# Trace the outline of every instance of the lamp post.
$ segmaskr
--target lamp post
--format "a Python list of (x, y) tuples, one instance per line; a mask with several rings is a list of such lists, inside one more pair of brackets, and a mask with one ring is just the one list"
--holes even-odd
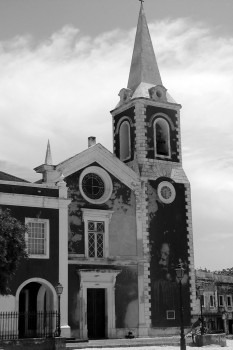
[(200, 286), (198, 289), (198, 292), (200, 300), (200, 304), (201, 318), (201, 335), (205, 334), (204, 333), (204, 323), (203, 314), (202, 305), (202, 301), (204, 293), (204, 289)]
[(182, 290), (182, 282), (181, 282), (184, 276), (184, 269), (180, 264), (179, 267), (175, 269), (176, 273), (176, 276), (179, 281), (180, 302), (180, 339), (180, 349), (182, 350), (186, 350), (186, 346), (184, 333), (184, 329), (183, 312), (183, 307)]
[(56, 328), (57, 336), (60, 337), (61, 333), (61, 320), (60, 305), (60, 301), (61, 295), (63, 291), (63, 287), (59, 282), (58, 284), (55, 288), (58, 298), (58, 315)]

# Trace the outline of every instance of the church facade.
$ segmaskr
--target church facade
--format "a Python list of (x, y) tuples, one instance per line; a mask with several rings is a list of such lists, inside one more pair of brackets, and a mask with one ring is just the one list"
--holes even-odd
[(174, 268), (181, 264), (185, 271), (182, 281), (185, 326), (189, 326), (195, 313), (195, 303), (196, 299), (192, 227), (190, 185), (182, 166), (180, 119), (181, 105), (176, 103), (163, 86), (143, 8), (141, 4), (127, 88), (123, 88), (119, 93), (120, 101), (111, 112), (113, 129), (113, 153), (95, 142), (95, 138), (90, 136), (88, 149), (56, 165), (52, 164), (50, 146), (48, 146), (45, 163), (35, 169), (42, 177), (42, 184), (21, 183), (15, 179), (1, 180), (0, 206), (11, 208), (15, 216), (30, 224), (29, 242), (35, 242), (36, 236), (42, 227), (45, 232), (42, 244), (47, 246), (42, 252), (33, 252), (28, 261), (22, 264), (12, 284), (12, 296), (0, 298), (0, 305), (10, 299), (11, 310), (20, 311), (33, 303), (35, 311), (42, 309), (57, 309), (55, 287), (58, 281), (65, 287), (61, 298), (62, 336), (81, 338), (123, 338), (130, 330), (136, 336), (148, 336), (178, 333), (180, 324), (179, 307), (179, 291)]

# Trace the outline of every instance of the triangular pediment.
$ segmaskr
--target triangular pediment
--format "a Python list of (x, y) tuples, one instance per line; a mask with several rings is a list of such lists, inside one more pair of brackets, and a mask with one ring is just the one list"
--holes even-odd
[(94, 163), (98, 163), (102, 167), (131, 189), (135, 189), (135, 185), (139, 183), (140, 180), (137, 174), (103, 146), (101, 144), (97, 144), (80, 153), (60, 163), (54, 167), (53, 175), (53, 180), (54, 182), (58, 181), (61, 175), (66, 177)]

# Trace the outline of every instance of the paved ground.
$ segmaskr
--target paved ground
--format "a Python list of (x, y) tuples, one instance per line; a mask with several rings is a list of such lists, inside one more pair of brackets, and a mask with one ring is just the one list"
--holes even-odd
[[(170, 339), (170, 344), (174, 345), (166, 345), (168, 344), (161, 345), (162, 339), (157, 337), (154, 343), (158, 342), (157, 345), (153, 343), (153, 339), (150, 338), (148, 344), (148, 337), (145, 341), (146, 345), (143, 346), (138, 343), (138, 339), (126, 340), (127, 339), (109, 340), (92, 341), (81, 343), (69, 343), (65, 346), (71, 350), (80, 349), (86, 349), (88, 348), (92, 350), (98, 350), (101, 348), (105, 348), (105, 350), (113, 350), (113, 348), (122, 350), (130, 348), (130, 350), (160, 350), (179, 350), (180, 348), (179, 343), (179, 339), (176, 337)], [(221, 347), (216, 345), (210, 345), (202, 347), (202, 348), (210, 350), (220, 350)], [(200, 350), (200, 348), (192, 345), (188, 339), (188, 345), (186, 345), (187, 350)], [(233, 350), (233, 340), (227, 340), (227, 345), (226, 349)], [(144, 340), (140, 338), (140, 343)]]

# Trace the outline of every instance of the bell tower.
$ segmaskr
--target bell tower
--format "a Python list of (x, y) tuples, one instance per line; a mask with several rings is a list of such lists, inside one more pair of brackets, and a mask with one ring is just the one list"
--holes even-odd
[(190, 325), (194, 314), (195, 296), (195, 282), (190, 185), (182, 166), (180, 122), (180, 113), (181, 105), (175, 102), (162, 82), (150, 35), (142, 2), (141, 3), (136, 34), (127, 88), (121, 89), (119, 93), (120, 100), (115, 109), (111, 111), (113, 123), (113, 144), (114, 154), (136, 172), (141, 178), (141, 193), (138, 205), (140, 212), (137, 230), (141, 230), (143, 238), (142, 242), (144, 262), (143, 269), (143, 294), (140, 299), (145, 301), (140, 310), (144, 309), (144, 322), (139, 321), (139, 325), (143, 323), (150, 335), (162, 334), (162, 329), (173, 328), (173, 332), (177, 331), (180, 323), (178, 290), (175, 272), (176, 265), (182, 265), (185, 271), (184, 277), (182, 281), (184, 300), (184, 321), (186, 326)]
[(113, 132), (114, 152), (116, 156), (133, 168), (138, 164), (141, 170), (143, 170), (143, 166), (149, 160), (159, 160), (169, 162), (181, 162), (179, 123), (179, 113), (181, 106), (174, 101), (163, 85), (158, 67), (147, 23), (142, 3), (141, 4), (129, 76), (127, 88), (121, 89), (119, 93), (120, 100), (116, 108), (111, 112), (113, 117)]

